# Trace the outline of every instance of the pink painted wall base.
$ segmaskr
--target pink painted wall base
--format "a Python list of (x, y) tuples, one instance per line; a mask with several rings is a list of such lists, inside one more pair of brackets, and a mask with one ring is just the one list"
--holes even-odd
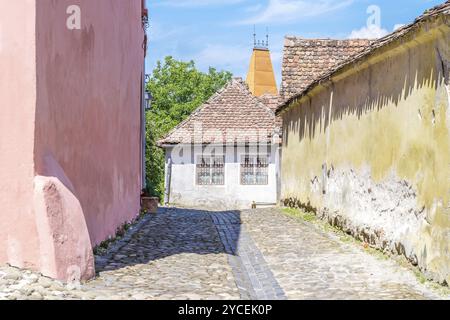
[(75, 3), (80, 9), (80, 29), (67, 29), (68, 8), (74, 4), (72, 0), (24, 0), (20, 1), (0, 1), (0, 135), (0, 264), (8, 263), (14, 266), (40, 271), (45, 275), (65, 281), (87, 280), (95, 275), (93, 247), (114, 234), (119, 226), (134, 219), (140, 211), (141, 169), (141, 94), (144, 57), (144, 31), (142, 27), (142, 0), (77, 0)]

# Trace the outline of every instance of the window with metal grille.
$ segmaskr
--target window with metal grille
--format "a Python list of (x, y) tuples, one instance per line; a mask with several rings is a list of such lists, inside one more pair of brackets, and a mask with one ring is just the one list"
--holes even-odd
[(197, 178), (197, 185), (224, 185), (224, 156), (198, 156), (196, 168), (197, 168), (196, 176)]
[(268, 185), (268, 169), (269, 165), (268, 156), (259, 156), (245, 155), (241, 157), (241, 185)]

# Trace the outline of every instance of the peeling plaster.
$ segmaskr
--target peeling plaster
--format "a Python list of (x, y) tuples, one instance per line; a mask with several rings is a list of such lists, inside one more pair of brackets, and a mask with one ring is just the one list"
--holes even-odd
[(381, 248), (406, 256), (413, 264), (417, 264), (430, 278), (442, 283), (450, 283), (450, 254), (449, 250), (450, 208), (450, 87), (449, 81), (450, 55), (450, 29), (445, 25), (436, 25), (432, 28), (418, 30), (405, 41), (395, 44), (367, 59), (366, 63), (356, 65), (350, 73), (334, 75), (332, 88), (322, 85), (309, 92), (308, 97), (300, 100), (283, 113), (284, 133), (282, 167), (282, 199), (296, 199), (301, 203), (309, 203), (325, 219), (354, 235)]

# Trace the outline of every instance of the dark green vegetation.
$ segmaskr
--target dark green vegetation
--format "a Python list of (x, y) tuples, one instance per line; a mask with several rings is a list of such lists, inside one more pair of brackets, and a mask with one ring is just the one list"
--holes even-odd
[(219, 72), (212, 68), (206, 73), (198, 71), (193, 61), (187, 62), (178, 61), (169, 56), (165, 58), (165, 62), (159, 62), (151, 75), (148, 87), (153, 96), (152, 110), (147, 112), (146, 116), (147, 130), (147, 146), (146, 155), (147, 177), (147, 192), (152, 196), (156, 196), (163, 200), (164, 194), (164, 166), (165, 158), (163, 150), (156, 146), (156, 142), (167, 134), (176, 126), (185, 119), (197, 108), (207, 100), (217, 91), (223, 87), (232, 77), (232, 73), (223, 71)]

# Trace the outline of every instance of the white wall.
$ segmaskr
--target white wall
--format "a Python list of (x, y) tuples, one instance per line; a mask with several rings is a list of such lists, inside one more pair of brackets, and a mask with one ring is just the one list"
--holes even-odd
[[(191, 207), (201, 207), (218, 210), (229, 209), (246, 209), (251, 208), (251, 202), (277, 204), (277, 157), (278, 145), (271, 147), (267, 147), (265, 154), (269, 156), (268, 181), (268, 185), (240, 185), (240, 158), (246, 151), (239, 148), (230, 148), (224, 153), (225, 157), (225, 184), (220, 186), (212, 185), (196, 185), (196, 163), (197, 155), (201, 154), (201, 150), (196, 151), (192, 150), (189, 155), (184, 155), (182, 161), (177, 160), (176, 151), (172, 153), (173, 148), (166, 148), (166, 174), (168, 170), (169, 159), (171, 159), (171, 175), (169, 204)], [(256, 154), (251, 149), (249, 154)]]

